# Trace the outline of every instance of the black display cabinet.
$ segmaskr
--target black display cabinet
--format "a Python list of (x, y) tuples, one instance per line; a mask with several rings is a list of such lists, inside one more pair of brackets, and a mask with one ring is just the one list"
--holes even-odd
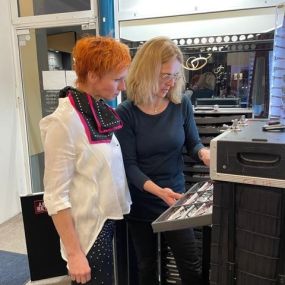
[(210, 278), (210, 285), (270, 285), (285, 284), (285, 156), (285, 132), (276, 130), (269, 132), (263, 130), (268, 124), (267, 120), (248, 120), (245, 124), (237, 126), (212, 140), (211, 145), (211, 167), (210, 172), (214, 185), (213, 203)]

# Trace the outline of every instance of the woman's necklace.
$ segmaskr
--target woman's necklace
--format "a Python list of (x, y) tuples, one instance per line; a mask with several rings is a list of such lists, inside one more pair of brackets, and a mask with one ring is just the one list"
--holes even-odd
[(155, 106), (153, 112), (156, 113), (159, 111), (159, 106)]
[(159, 103), (154, 105), (153, 109), (153, 113), (157, 113), (161, 110), (164, 103), (164, 101), (160, 101)]
[(144, 112), (151, 115), (155, 114), (159, 114), (162, 110), (164, 110), (167, 104), (168, 104), (168, 100), (162, 100), (161, 102), (160, 100), (158, 104), (156, 101), (156, 104), (139, 105), (138, 104), (138, 108), (142, 110)]

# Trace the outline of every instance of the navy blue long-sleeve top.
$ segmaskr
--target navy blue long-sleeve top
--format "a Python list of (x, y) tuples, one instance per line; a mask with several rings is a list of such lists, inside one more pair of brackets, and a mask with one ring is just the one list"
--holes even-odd
[(189, 97), (183, 96), (181, 104), (175, 104), (170, 102), (165, 110), (161, 113), (154, 115), (147, 114), (142, 111), (131, 102), (127, 100), (123, 102), (117, 107), (117, 111), (124, 124), (123, 128), (116, 133), (122, 149), (126, 173), (133, 203), (128, 218), (137, 220), (148, 221), (152, 221), (168, 208), (168, 205), (162, 200), (156, 196), (144, 190), (143, 185), (147, 180), (151, 180), (162, 188), (170, 188), (174, 191), (180, 193), (185, 192), (185, 184), (183, 170), (183, 159), (182, 152), (184, 145), (188, 152), (193, 158), (198, 159), (198, 151), (204, 147), (200, 140), (193, 114), (193, 110)]

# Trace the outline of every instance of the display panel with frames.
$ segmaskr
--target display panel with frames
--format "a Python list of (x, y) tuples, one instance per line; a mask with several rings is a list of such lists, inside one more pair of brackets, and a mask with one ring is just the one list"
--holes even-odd
[[(217, 36), (172, 39), (180, 48), (184, 56), (184, 65), (186, 84), (186, 89), (190, 89), (195, 90), (194, 80), (200, 77), (200, 75), (208, 72), (215, 74), (215, 85), (213, 97), (224, 98), (237, 98), (240, 103), (240, 107), (253, 108), (255, 117), (268, 117), (269, 105), (269, 82), (270, 64), (274, 42), (274, 30), (266, 33), (244, 34)], [(120, 39), (129, 46), (133, 56), (137, 50), (144, 42), (142, 41), (137, 42)], [(261, 90), (258, 82), (263, 82)]]

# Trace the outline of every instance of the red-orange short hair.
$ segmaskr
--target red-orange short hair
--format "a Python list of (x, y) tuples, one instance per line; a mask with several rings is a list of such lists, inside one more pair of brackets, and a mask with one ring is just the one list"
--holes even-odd
[(130, 65), (131, 59), (129, 48), (124, 44), (112, 38), (99, 36), (87, 36), (78, 40), (76, 43), (72, 53), (74, 62), (73, 67), (77, 75), (77, 82), (81, 83), (85, 83), (87, 78), (88, 72), (93, 72), (100, 77), (111, 71), (119, 72)]

